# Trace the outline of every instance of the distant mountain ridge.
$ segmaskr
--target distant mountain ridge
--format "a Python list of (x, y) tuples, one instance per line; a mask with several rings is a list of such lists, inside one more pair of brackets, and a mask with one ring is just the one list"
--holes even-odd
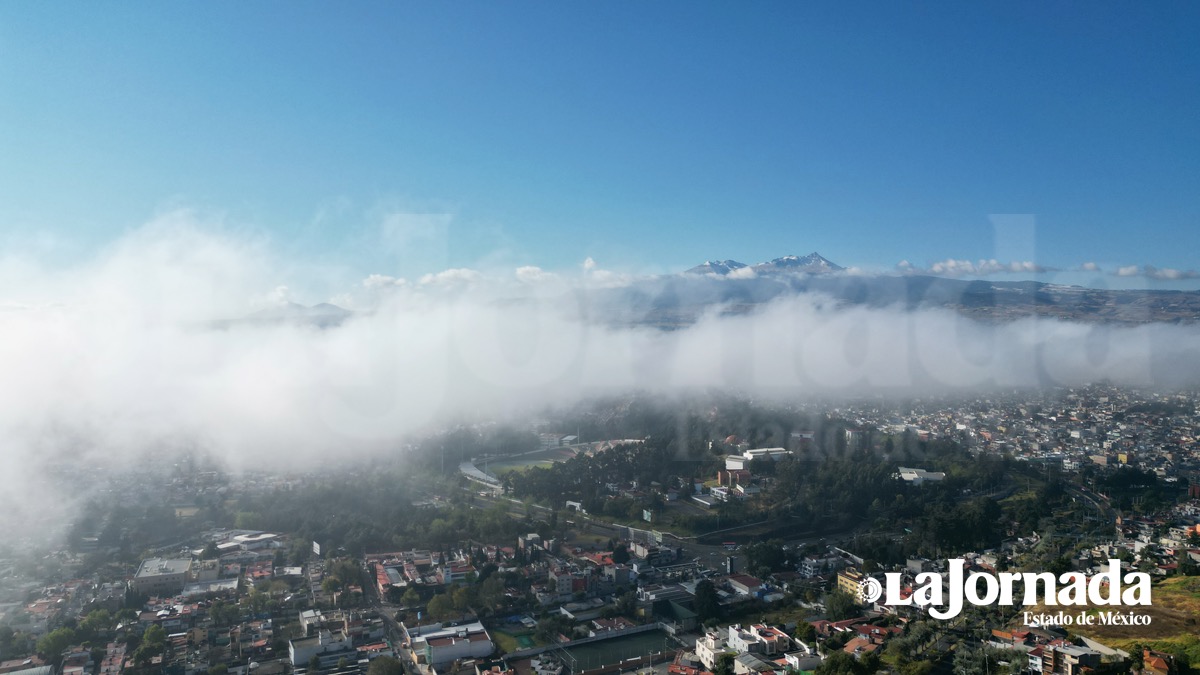
[(736, 271), (748, 268), (756, 274), (770, 274), (791, 273), (820, 274), (841, 271), (845, 268), (830, 261), (816, 251), (805, 256), (788, 255), (750, 266), (731, 259), (716, 261), (709, 261), (686, 270), (684, 274), (711, 274), (719, 276), (726, 276)]
[(814, 252), (802, 257), (793, 255), (789, 255), (774, 259), (768, 262), (760, 263), (754, 266), (755, 271), (760, 273), (783, 272), (823, 273), (841, 271), (845, 268), (830, 261), (817, 252)]
[(691, 324), (717, 306), (723, 314), (743, 314), (783, 297), (815, 293), (842, 306), (863, 306), (910, 311), (923, 308), (947, 309), (981, 321), (1008, 321), (1030, 317), (1120, 325), (1151, 323), (1190, 323), (1200, 321), (1200, 291), (1096, 289), (1033, 281), (999, 281), (958, 279), (906, 274), (879, 275), (816, 273), (784, 273), (760, 273), (730, 276), (713, 273), (675, 274), (641, 279), (625, 287), (598, 292), (596, 308), (611, 321), (624, 324), (647, 325), (674, 330)]
[(720, 276), (724, 276), (735, 270), (747, 268), (746, 264), (730, 259), (719, 261), (706, 261), (702, 264), (691, 268), (684, 272), (688, 274), (715, 274)]
[(352, 316), (354, 312), (330, 303), (320, 303), (309, 307), (293, 302), (286, 302), (280, 305), (257, 311), (240, 318), (215, 320), (209, 323), (211, 327), (225, 329), (239, 325), (255, 325), (287, 323), (313, 326), (319, 328), (336, 327)]
[(260, 320), (290, 320), (335, 319), (340, 320), (349, 316), (352, 312), (336, 305), (329, 303), (321, 303), (311, 306), (307, 306), (292, 302), (287, 302), (278, 306), (254, 312), (248, 318)]

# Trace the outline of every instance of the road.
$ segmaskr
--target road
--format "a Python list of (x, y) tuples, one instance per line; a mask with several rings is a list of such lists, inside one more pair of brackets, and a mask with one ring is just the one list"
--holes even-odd
[(1115, 525), (1116, 511), (1105, 501), (1091, 492), (1085, 489), (1073, 486), (1066, 486), (1067, 493), (1078, 499), (1082, 500), (1098, 511), (1103, 519)]
[(403, 665), (406, 675), (421, 675), (421, 671), (412, 658), (410, 651), (401, 647), (404, 643), (404, 635), (399, 623), (394, 616), (401, 608), (386, 602), (380, 596), (369, 566), (364, 566), (363, 574), (364, 578), (363, 588), (365, 597), (369, 606), (373, 608), (383, 620), (388, 641), (392, 648), (394, 654)]

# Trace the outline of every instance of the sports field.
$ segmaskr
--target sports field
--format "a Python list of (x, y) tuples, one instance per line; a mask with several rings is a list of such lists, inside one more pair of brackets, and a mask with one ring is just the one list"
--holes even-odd
[(497, 458), (490, 460), (478, 460), (474, 463), (479, 469), (496, 477), (500, 477), (507, 472), (517, 470), (524, 470), (534, 466), (547, 467), (554, 463), (564, 461), (574, 456), (574, 452), (566, 448), (552, 448), (546, 450), (514, 457)]
[(565, 659), (573, 672), (579, 672), (616, 664), (626, 659), (636, 658), (674, 649), (675, 644), (669, 634), (659, 629), (641, 633), (613, 638), (566, 649), (569, 658)]

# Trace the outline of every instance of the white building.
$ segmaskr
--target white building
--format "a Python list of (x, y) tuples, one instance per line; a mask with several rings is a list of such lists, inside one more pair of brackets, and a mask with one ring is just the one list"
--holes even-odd
[(436, 667), (457, 660), (471, 658), (482, 658), (491, 655), (495, 648), (485, 628), (478, 621), (468, 624), (444, 627), (440, 624), (432, 624), (411, 629), (404, 628), (414, 656), (419, 662)]
[(718, 659), (722, 654), (734, 652), (727, 645), (724, 637), (717, 632), (710, 630), (696, 641), (696, 656), (704, 665), (707, 670), (712, 671), (715, 667)]
[(919, 485), (924, 482), (939, 481), (945, 479), (945, 472), (930, 472), (923, 469), (903, 467), (899, 467), (897, 476), (901, 479), (913, 485)]
[(322, 629), (315, 635), (311, 637), (289, 640), (289, 657), (293, 667), (306, 666), (313, 656), (318, 656), (322, 669), (333, 666), (342, 658), (351, 658), (357, 661), (357, 653), (350, 638), (343, 632), (339, 631), (335, 633)]
[(767, 458), (778, 461), (784, 457), (792, 455), (791, 451), (781, 447), (775, 447), (771, 448), (767, 448), (749, 449), (743, 452), (743, 457), (748, 460)]
[(181, 592), (188, 579), (192, 561), (188, 559), (169, 559), (151, 558), (143, 561), (130, 584), (132, 590), (138, 595), (156, 595), (175, 594)]
[(807, 670), (814, 670), (821, 663), (822, 659), (814, 647), (799, 641), (795, 641), (798, 649), (784, 655), (785, 660), (790, 668), (798, 671)]
[(770, 656), (780, 655), (790, 650), (792, 646), (792, 640), (787, 634), (776, 628), (762, 624), (751, 625), (748, 629), (744, 629), (738, 624), (728, 626), (728, 634), (727, 643), (730, 649), (739, 653), (752, 653)]

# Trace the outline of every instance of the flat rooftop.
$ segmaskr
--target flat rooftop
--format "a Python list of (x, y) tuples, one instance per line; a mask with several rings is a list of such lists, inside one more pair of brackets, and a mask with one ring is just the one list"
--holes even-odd
[(145, 578), (163, 575), (185, 574), (189, 571), (191, 564), (191, 559), (169, 559), (151, 558), (143, 561), (135, 576), (137, 578)]

